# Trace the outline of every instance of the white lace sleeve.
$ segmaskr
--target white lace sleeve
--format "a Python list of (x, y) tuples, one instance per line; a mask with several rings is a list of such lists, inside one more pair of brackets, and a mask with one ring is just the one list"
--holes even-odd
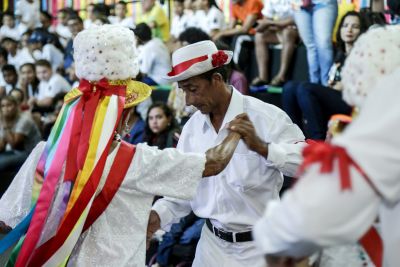
[(145, 144), (138, 144), (133, 160), (126, 176), (130, 179), (129, 185), (142, 192), (155, 195), (166, 196), (188, 200), (192, 199), (196, 192), (197, 186), (201, 179), (204, 170), (206, 159), (205, 154), (187, 153), (183, 153), (176, 149), (170, 148), (160, 150), (155, 147), (151, 147)]
[(41, 141), (33, 150), (27, 159), (22, 166), (17, 174), (14, 178), (11, 184), (7, 190), (3, 195), (0, 201), (0, 221), (4, 221), (8, 225), (14, 228), (29, 211), (31, 207), (31, 202), (32, 188), (35, 170), (38, 162), (46, 143)]

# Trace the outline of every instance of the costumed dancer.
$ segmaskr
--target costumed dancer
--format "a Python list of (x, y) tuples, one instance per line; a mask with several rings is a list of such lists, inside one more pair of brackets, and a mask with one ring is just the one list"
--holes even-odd
[[(383, 28), (371, 29), (357, 41), (345, 64), (343, 74), (343, 98), (347, 103), (356, 107), (360, 110), (358, 117), (347, 127), (343, 134), (333, 138), (332, 144), (320, 143), (311, 145), (304, 150), (304, 161), (301, 169), (305, 172), (295, 186), (285, 194), (281, 202), (274, 201), (269, 204), (263, 218), (255, 225), (254, 236), (257, 243), (267, 257), (268, 266), (292, 266), (296, 260), (309, 255), (322, 247), (328, 247), (360, 241), (373, 263), (378, 267), (382, 266), (395, 267), (400, 263), (400, 228), (398, 227), (400, 219), (400, 107), (398, 103), (400, 96), (400, 26), (388, 26)], [(380, 234), (372, 226), (378, 217), (380, 224)]]
[(132, 80), (138, 72), (138, 66), (134, 34), (128, 29), (121, 26), (108, 25), (100, 27), (93, 27), (78, 34), (74, 41), (74, 53), (76, 73), (80, 80), (79, 87), (72, 90), (66, 95), (64, 105), (48, 140), (37, 145), (0, 201), (1, 231), (12, 229), (0, 242), (0, 255), (16, 243), (7, 266), (143, 266), (145, 259), (146, 227), (154, 195), (163, 195), (185, 199), (191, 199), (202, 176), (216, 175), (226, 166), (239, 140), (239, 134), (233, 133), (218, 146), (209, 150), (204, 154), (182, 153), (174, 149), (159, 150), (144, 144), (133, 146), (122, 141), (120, 136), (129, 118), (132, 108), (150, 96), (151, 90), (148, 86)]

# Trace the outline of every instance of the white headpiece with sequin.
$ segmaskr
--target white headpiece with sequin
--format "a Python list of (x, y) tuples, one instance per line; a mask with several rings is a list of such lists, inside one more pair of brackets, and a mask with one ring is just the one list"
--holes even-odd
[(117, 25), (104, 25), (102, 26), (94, 26), (81, 32), (75, 37), (73, 45), (74, 47), (74, 55), (76, 74), (78, 78), (85, 79), (91, 81), (97, 81), (103, 78), (110, 80), (124, 80), (130, 78), (135, 78), (139, 70), (136, 45), (136, 39), (132, 31), (125, 27)]
[(395, 26), (388, 26), (371, 29), (367, 32), (359, 37), (345, 62), (342, 72), (342, 82), (344, 87), (343, 92), (343, 98), (350, 106), (362, 107), (366, 97), (370, 90), (374, 89), (376, 81), (383, 76), (387, 75), (400, 66), (400, 25)]

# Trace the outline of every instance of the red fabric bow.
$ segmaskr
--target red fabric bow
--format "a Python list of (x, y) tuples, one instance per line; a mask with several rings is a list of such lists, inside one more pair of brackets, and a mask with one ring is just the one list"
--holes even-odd
[(219, 67), (223, 65), (227, 62), (228, 58), (228, 55), (223, 51), (219, 51), (213, 54), (212, 55), (212, 66), (215, 67)]
[(338, 162), (341, 188), (344, 192), (344, 190), (350, 190), (351, 188), (350, 169), (349, 171), (350, 165), (352, 165), (361, 171), (361, 169), (355, 163), (347, 153), (343, 147), (337, 146), (322, 142), (313, 142), (306, 147), (303, 151), (303, 162), (299, 169), (300, 174), (304, 172), (307, 167), (315, 163), (320, 163), (321, 166), (320, 171), (322, 173), (329, 173), (333, 171), (333, 165), (336, 158)]

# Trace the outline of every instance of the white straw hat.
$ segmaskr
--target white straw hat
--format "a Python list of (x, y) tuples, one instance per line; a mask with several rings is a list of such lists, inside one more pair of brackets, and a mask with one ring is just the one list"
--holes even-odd
[(185, 46), (175, 51), (172, 56), (172, 70), (164, 78), (170, 82), (172, 82), (184, 80), (194, 76), (196, 76), (223, 65), (229, 64), (232, 58), (233, 52), (225, 50), (218, 50), (215, 44), (211, 41), (202, 41), (196, 43)]

